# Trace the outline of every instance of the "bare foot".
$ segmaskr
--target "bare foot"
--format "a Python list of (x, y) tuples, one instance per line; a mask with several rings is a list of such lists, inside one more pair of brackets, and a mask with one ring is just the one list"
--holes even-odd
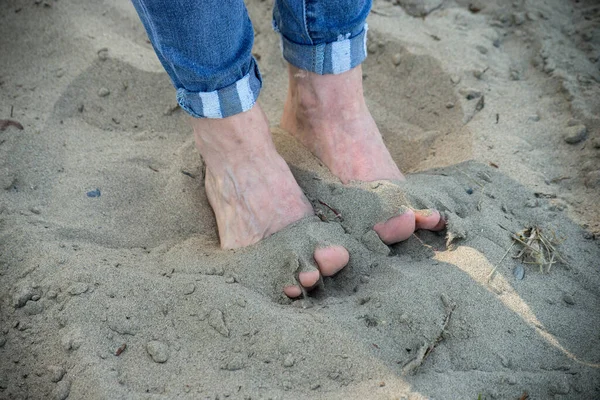
[[(251, 245), (301, 219), (314, 213), (313, 209), (295, 180), (288, 166), (277, 152), (271, 138), (267, 119), (261, 108), (257, 104), (249, 111), (223, 119), (193, 119), (192, 122), (197, 146), (204, 159), (206, 167), (205, 187), (208, 199), (215, 214), (222, 248), (231, 249)], [(314, 256), (320, 271), (303, 272), (299, 274), (300, 284), (306, 288), (312, 288), (322, 276), (333, 276), (348, 263), (349, 256), (347, 250), (340, 246), (333, 246), (316, 250)], [(283, 291), (291, 297), (298, 297), (302, 291), (299, 287), (289, 286)]]
[[(288, 65), (289, 79), (289, 89), (280, 126), (289, 132), (317, 157), (344, 183), (353, 181), (404, 180), (404, 177), (394, 162), (366, 105), (363, 94), (361, 65), (340, 75), (320, 75)], [(408, 209), (402, 214), (376, 224), (373, 228), (387, 245), (408, 239), (416, 229), (441, 230), (444, 226), (443, 220), (437, 211)]]

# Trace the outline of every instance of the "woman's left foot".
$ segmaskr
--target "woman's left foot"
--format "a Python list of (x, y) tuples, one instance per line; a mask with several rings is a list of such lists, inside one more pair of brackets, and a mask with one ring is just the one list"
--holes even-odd
[[(289, 66), (289, 88), (280, 126), (290, 133), (317, 157), (344, 183), (355, 181), (369, 182), (379, 180), (404, 180), (404, 177), (393, 160), (367, 107), (363, 94), (361, 66), (338, 75), (321, 75)], [(392, 244), (408, 239), (416, 229), (439, 230), (443, 229), (445, 224), (438, 211), (431, 210), (408, 210), (402, 214), (376, 224), (373, 228), (385, 244)]]

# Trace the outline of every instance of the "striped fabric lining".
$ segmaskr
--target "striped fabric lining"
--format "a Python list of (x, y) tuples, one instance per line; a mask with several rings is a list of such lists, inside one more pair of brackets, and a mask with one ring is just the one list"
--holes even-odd
[(299, 68), (320, 74), (339, 74), (348, 71), (363, 62), (367, 55), (366, 45), (368, 25), (365, 23), (363, 30), (357, 36), (350, 38), (342, 38), (334, 42), (324, 44), (310, 45), (299, 44), (289, 40), (282, 35), (281, 40), (284, 58), (293, 65)]
[(198, 93), (201, 102), (202, 112), (206, 118), (223, 118), (218, 92), (217, 90), (212, 92), (202, 92)]
[(181, 107), (194, 117), (201, 118), (225, 118), (243, 112), (250, 110), (254, 105), (261, 89), (262, 82), (258, 67), (254, 59), (252, 59), (251, 71), (246, 75), (231, 85), (215, 91), (209, 92), (190, 92), (181, 87), (177, 91), (177, 99)]

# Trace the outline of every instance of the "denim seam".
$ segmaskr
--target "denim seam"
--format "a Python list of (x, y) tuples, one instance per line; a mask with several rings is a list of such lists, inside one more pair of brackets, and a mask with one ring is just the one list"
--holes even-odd
[(307, 11), (306, 0), (302, 0), (303, 6), (303, 15), (304, 27), (307, 37), (310, 41), (310, 44), (314, 44), (313, 40), (310, 33), (309, 28), (308, 30)]
[(155, 25), (153, 23), (152, 19), (144, 1), (143, 0), (139, 0), (138, 4), (139, 3), (145, 15), (145, 19), (150, 29), (152, 37), (152, 44), (156, 49), (156, 51), (160, 53), (162, 59), (169, 62), (169, 67), (170, 65), (172, 71), (175, 71), (175, 67), (172, 62), (169, 61), (162, 55), (163, 53), (162, 48), (158, 40), (159, 36), (156, 29)]

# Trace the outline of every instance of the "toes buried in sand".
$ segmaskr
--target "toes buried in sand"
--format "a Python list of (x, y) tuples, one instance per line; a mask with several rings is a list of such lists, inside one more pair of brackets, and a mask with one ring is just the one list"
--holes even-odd
[(296, 285), (292, 285), (290, 286), (285, 286), (283, 290), (284, 294), (290, 298), (295, 298), (300, 297), (303, 293), (302, 289), (298, 286)]
[(298, 285), (293, 285), (285, 286), (283, 290), (284, 294), (291, 298), (296, 298), (301, 296), (308, 290), (310, 290), (317, 286), (322, 276), (333, 276), (347, 265), (350, 257), (348, 251), (343, 246), (336, 245), (318, 248), (314, 251), (314, 259), (319, 269), (299, 272), (297, 277)]
[(389, 245), (403, 241), (409, 238), (414, 233), (416, 225), (416, 216), (414, 211), (404, 206), (400, 211), (400, 213), (384, 222), (377, 223), (373, 228), (380, 238), (385, 244)]
[(427, 209), (422, 210), (414, 210), (415, 215), (416, 229), (421, 229), (433, 231), (437, 231), (441, 230), (445, 228), (445, 221), (438, 211)]
[(323, 276), (333, 276), (347, 265), (350, 257), (348, 251), (342, 246), (337, 245), (335, 246), (330, 246), (316, 249), (314, 253), (314, 258)]
[(285, 286), (283, 290), (284, 294), (291, 298), (299, 297), (304, 294), (306, 290), (310, 290), (316, 286), (321, 278), (321, 273), (317, 270), (312, 270), (310, 271), (305, 271), (298, 273), (297, 281), (302, 287), (298, 285), (293, 285)]

